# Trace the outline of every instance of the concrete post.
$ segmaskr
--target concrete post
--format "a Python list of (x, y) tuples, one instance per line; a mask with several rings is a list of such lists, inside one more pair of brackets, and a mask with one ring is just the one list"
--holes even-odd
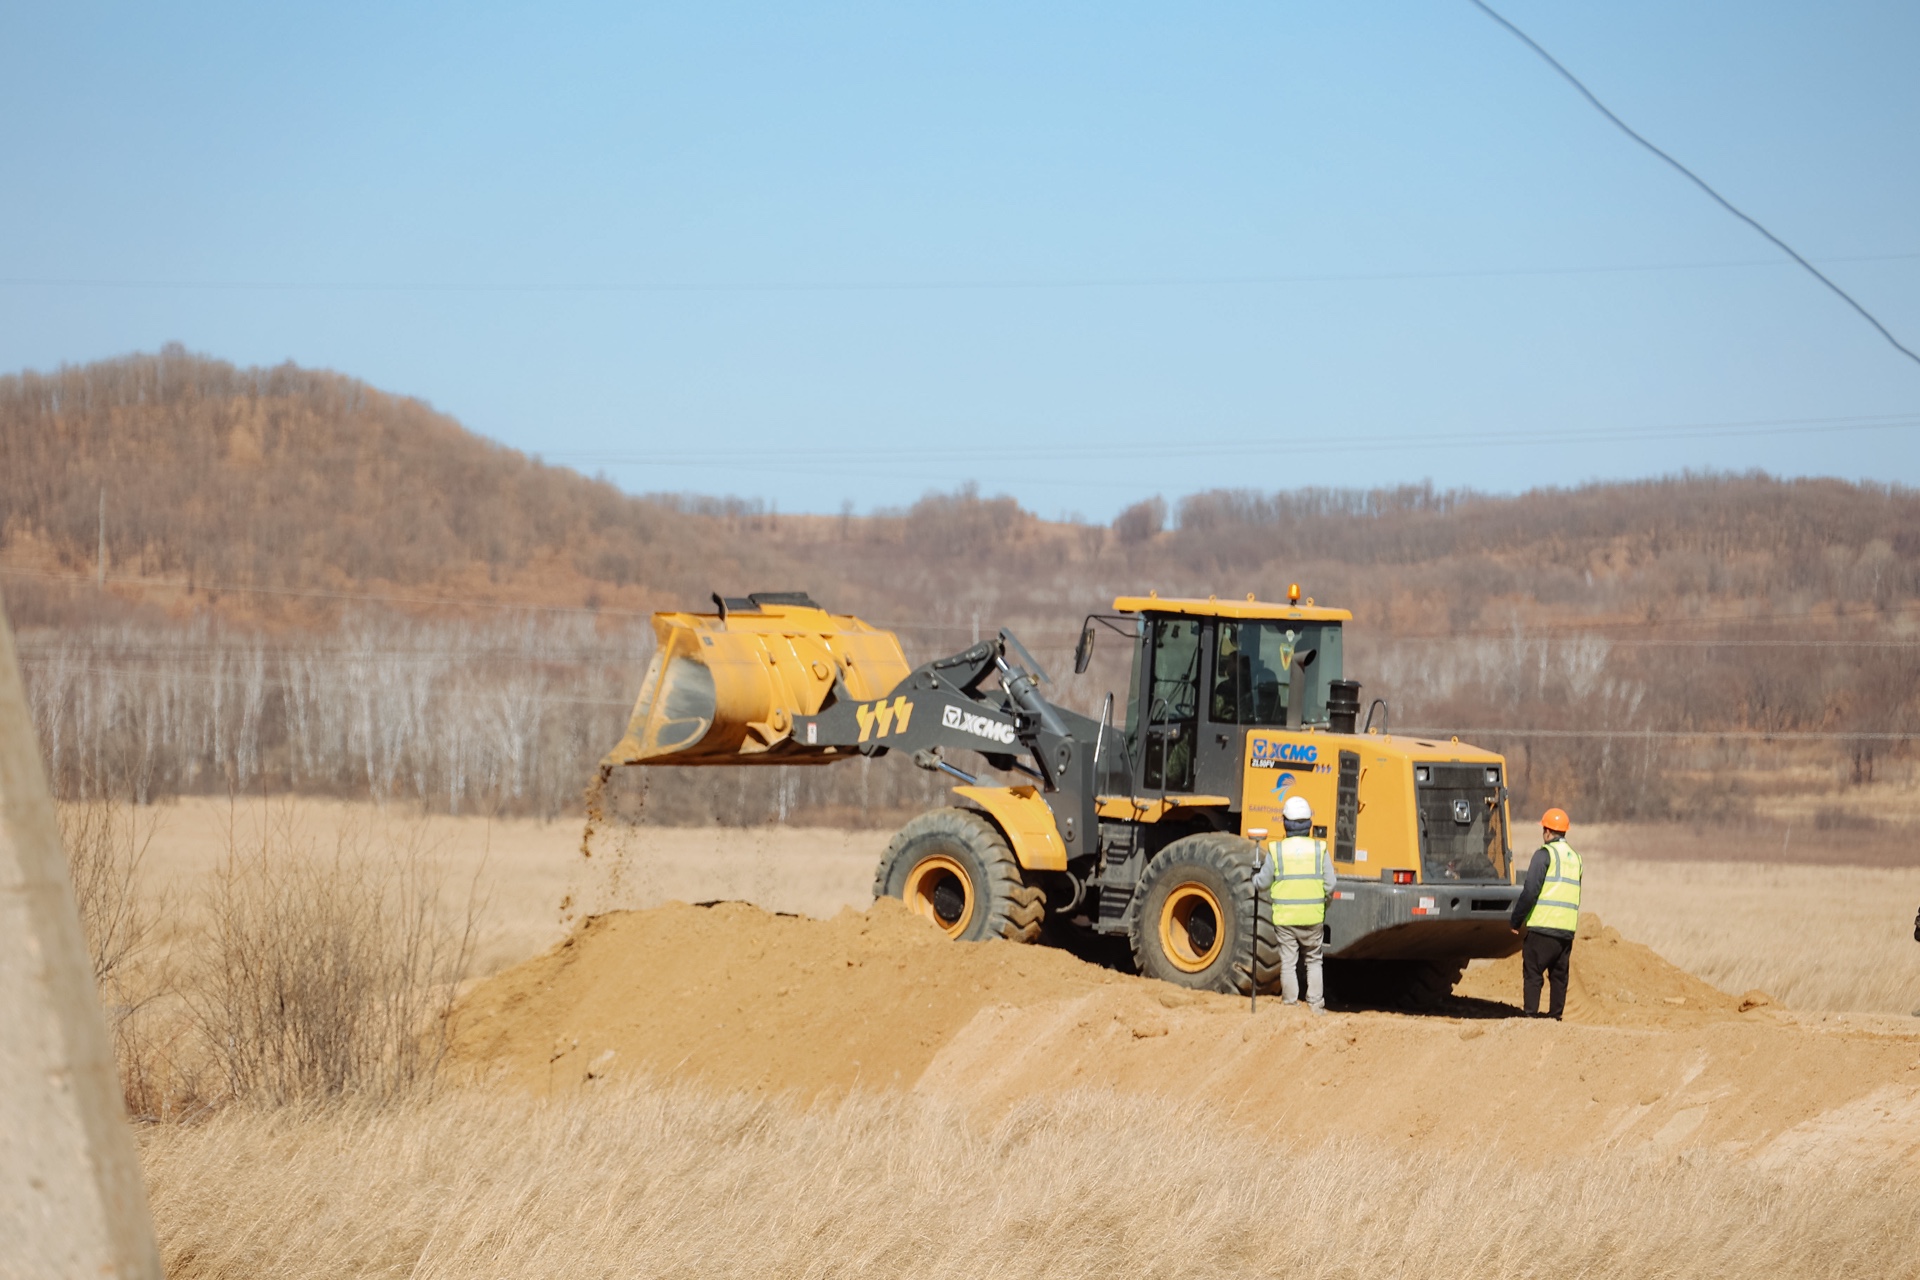
[(0, 1277), (112, 1277), (127, 1280), (162, 1280), (134, 1139), (125, 1115), (105, 1021), (100, 1008), (9, 627), (0, 607)]

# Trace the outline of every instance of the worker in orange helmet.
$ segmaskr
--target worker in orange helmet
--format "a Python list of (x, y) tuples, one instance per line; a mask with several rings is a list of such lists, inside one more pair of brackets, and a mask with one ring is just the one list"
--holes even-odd
[(1570, 959), (1579, 919), (1582, 860), (1566, 840), (1571, 823), (1565, 811), (1557, 807), (1548, 809), (1541, 819), (1543, 844), (1534, 854), (1510, 920), (1513, 933), (1526, 932), (1523, 947), (1523, 1009), (1530, 1017), (1538, 1015), (1543, 974), (1551, 983), (1548, 1016), (1558, 1021), (1563, 1016), (1570, 970)]

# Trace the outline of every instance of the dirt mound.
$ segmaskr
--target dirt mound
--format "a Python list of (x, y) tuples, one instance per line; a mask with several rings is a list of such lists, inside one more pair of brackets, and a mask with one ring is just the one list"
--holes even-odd
[(1663, 1155), (1702, 1147), (1781, 1160), (1867, 1150), (1920, 1160), (1920, 1029), (1910, 1020), (1793, 1015), (1718, 992), (1589, 918), (1583, 922), (1568, 1023), (1499, 1016), (1519, 998), (1517, 961), (1475, 969), (1451, 1013), (1338, 1012), (1317, 1018), (1298, 1006), (1194, 992), (1101, 969), (1054, 949), (1001, 943), (955, 944), (891, 899), (823, 921), (771, 914), (741, 903), (663, 908), (590, 918), (554, 951), (483, 982), (460, 1004), (454, 1054), (456, 1073), (542, 1092), (572, 1092), (635, 1075), (812, 1098), (860, 1089), (909, 1089), (1004, 1113), (1041, 1093), (1084, 1088), (1208, 1101), (1233, 1117), (1303, 1140), (1363, 1136), (1544, 1159), (1571, 1149), (1628, 1149)]
[(482, 983), (461, 1005), (455, 1063), (542, 1090), (572, 1087), (613, 1070), (694, 1077), (721, 1087), (798, 1092), (911, 1086), (934, 1057), (985, 1005), (1041, 1003), (1126, 979), (1055, 950), (997, 942), (959, 946), (893, 899), (885, 899), (861, 914), (847, 908), (828, 921), (772, 914), (741, 902), (698, 907), (677, 903), (646, 911), (613, 913), (588, 919), (558, 948)]
[[(1670, 963), (1646, 946), (1630, 941), (1590, 913), (1582, 915), (1571, 962), (1565, 1018), (1578, 1023), (1618, 1026), (1673, 1025), (1739, 1015), (1744, 1002), (1749, 1008), (1772, 1002), (1760, 992), (1736, 998)], [(1522, 994), (1521, 958), (1517, 955), (1490, 964), (1471, 968), (1456, 989), (1456, 995), (1518, 1005)]]

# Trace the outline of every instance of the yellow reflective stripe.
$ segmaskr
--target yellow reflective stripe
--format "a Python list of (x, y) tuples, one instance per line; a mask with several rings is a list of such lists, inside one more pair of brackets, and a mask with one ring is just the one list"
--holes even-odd
[(1322, 923), (1325, 918), (1325, 888), (1326, 851), (1323, 842), (1302, 836), (1292, 836), (1273, 843), (1270, 847), (1273, 857), (1275, 877), (1270, 887), (1274, 921), (1277, 925), (1308, 926)]
[(1578, 926), (1581, 875), (1583, 870), (1581, 856), (1561, 839), (1544, 846), (1549, 855), (1549, 868), (1539, 896), (1527, 919), (1528, 926), (1576, 931)]
[[(1325, 893), (1325, 870), (1320, 842), (1304, 837), (1291, 837), (1278, 843), (1275, 849), (1276, 874), (1272, 892), (1276, 901), (1302, 902), (1317, 901), (1323, 898)], [(1315, 887), (1310, 895), (1282, 897), (1280, 886), (1290, 881), (1311, 882)], [(1303, 851), (1297, 848), (1289, 850), (1284, 846), (1291, 840), (1310, 841), (1311, 851)], [(1310, 856), (1313, 864), (1307, 866), (1303, 860)]]

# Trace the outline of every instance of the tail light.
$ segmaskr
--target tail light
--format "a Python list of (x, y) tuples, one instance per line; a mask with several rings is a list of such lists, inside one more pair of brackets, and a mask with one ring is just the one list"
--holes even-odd
[(1396, 885), (1406, 885), (1414, 883), (1415, 873), (1411, 870), (1394, 870), (1392, 874), (1392, 882)]

